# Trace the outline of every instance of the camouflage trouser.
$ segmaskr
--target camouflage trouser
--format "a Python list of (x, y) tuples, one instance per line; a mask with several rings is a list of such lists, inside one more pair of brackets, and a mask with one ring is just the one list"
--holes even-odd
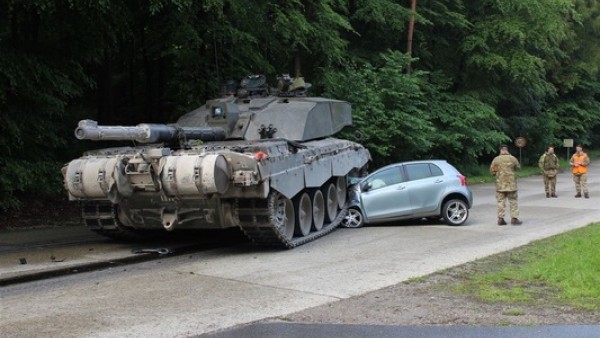
[(587, 174), (582, 174), (580, 175), (573, 175), (573, 180), (575, 184), (575, 188), (577, 193), (588, 193), (587, 180)]
[(557, 178), (556, 176), (552, 177), (548, 177), (547, 175), (543, 175), (543, 178), (545, 190), (546, 193), (555, 193), (556, 191), (556, 186)]
[(497, 204), (497, 210), (498, 218), (504, 218), (505, 214), (505, 209), (506, 199), (508, 199), (510, 207), (510, 212), (511, 218), (519, 218), (519, 211), (517, 199), (518, 199), (518, 195), (517, 191), (512, 191), (510, 192), (496, 192)]

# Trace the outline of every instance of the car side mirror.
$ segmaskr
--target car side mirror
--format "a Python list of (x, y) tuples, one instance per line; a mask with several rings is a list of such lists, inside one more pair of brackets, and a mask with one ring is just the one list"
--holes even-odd
[(361, 191), (365, 191), (363, 192), (369, 191), (372, 187), (371, 182), (364, 182), (361, 186)]

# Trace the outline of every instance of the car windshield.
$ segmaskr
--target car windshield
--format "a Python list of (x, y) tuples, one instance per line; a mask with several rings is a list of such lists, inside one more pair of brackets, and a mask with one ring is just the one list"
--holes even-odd
[(365, 177), (352, 176), (348, 176), (348, 185), (353, 185), (358, 183)]

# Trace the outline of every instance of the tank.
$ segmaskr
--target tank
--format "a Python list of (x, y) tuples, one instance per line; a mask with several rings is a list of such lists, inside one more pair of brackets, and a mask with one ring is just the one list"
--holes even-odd
[(343, 101), (305, 95), (309, 86), (300, 78), (280, 77), (276, 88), (270, 88), (262, 74), (245, 77), (238, 85), (227, 85), (221, 98), (208, 100), (204, 105), (182, 116), (173, 124), (139, 124), (135, 126), (103, 126), (91, 120), (80, 121), (75, 131), (76, 139), (99, 141), (124, 141), (126, 146), (86, 151), (83, 156), (64, 165), (62, 172), (65, 188), (71, 201), (80, 201), (84, 224), (95, 232), (117, 239), (138, 239), (152, 233), (182, 229), (213, 229), (240, 228), (255, 244), (291, 248), (309, 242), (330, 232), (338, 226), (347, 212), (347, 177), (363, 173), (370, 158), (368, 150), (359, 143), (331, 137), (352, 123), (350, 103)]

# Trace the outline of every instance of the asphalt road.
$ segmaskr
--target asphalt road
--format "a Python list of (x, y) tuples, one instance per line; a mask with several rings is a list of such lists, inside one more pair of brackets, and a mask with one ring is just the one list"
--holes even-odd
[[(575, 199), (573, 184), (569, 172), (558, 175), (558, 198), (545, 199), (540, 176), (519, 180), (519, 197), (523, 226), (497, 226), (493, 185), (489, 184), (472, 185), (475, 203), (469, 220), (461, 228), (442, 225), (389, 225), (356, 229), (339, 229), (315, 242), (285, 251), (266, 250), (246, 244), (93, 272), (0, 288), (0, 332), (8, 337), (53, 336), (71, 337), (92, 336), (113, 337), (134, 336), (157, 337), (181, 337), (213, 332), (267, 318), (281, 316), (301, 310), (358, 295), (503, 251), (600, 220), (598, 205), (600, 198), (600, 168), (593, 164), (589, 172), (590, 199)], [(2, 263), (0, 271), (12, 268)]]
[(454, 326), (403, 326), (381, 325), (341, 325), (337, 324), (321, 325), (290, 323), (268, 323), (270, 324), (251, 325), (199, 336), (205, 338), (265, 338), (270, 337), (277, 338), (281, 337), (292, 338), (364, 338), (368, 337), (387, 338), (514, 338), (565, 338), (569, 337), (584, 338), (600, 338), (600, 325), (562, 325), (494, 327)]

